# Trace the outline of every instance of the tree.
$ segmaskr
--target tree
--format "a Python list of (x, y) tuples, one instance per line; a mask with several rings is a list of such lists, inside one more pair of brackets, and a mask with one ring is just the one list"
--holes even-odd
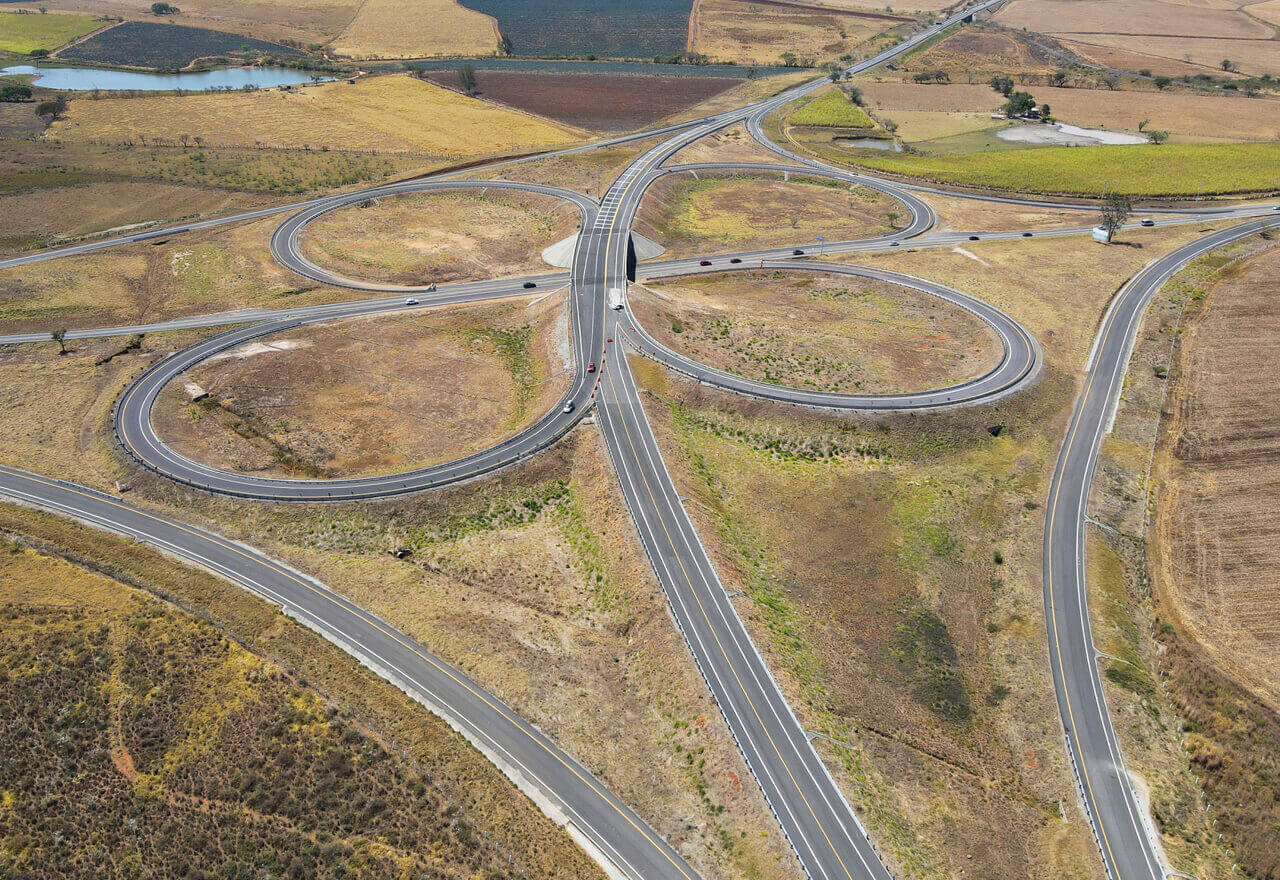
[(1172, 79), (1167, 76), (1158, 76), (1154, 78), (1153, 83), (1161, 92), (1172, 84)]
[(786, 51), (778, 55), (785, 67), (795, 67), (799, 66), (799, 60), (796, 54), (791, 51)]
[(32, 58), (41, 58), (48, 57), (50, 50), (43, 48), (32, 49), (27, 55)]
[(1111, 74), (1107, 74), (1099, 77), (1099, 82), (1109, 90), (1115, 90), (1119, 82), (1119, 78), (1116, 76)]
[(839, 82), (843, 76), (844, 70), (842, 66), (837, 61), (829, 61), (823, 67), (832, 83)]
[(1012, 118), (1024, 115), (1036, 107), (1036, 102), (1033, 96), (1029, 93), (1021, 91), (1016, 91), (1010, 94), (1008, 101), (1003, 106), (1003, 111), (1007, 117)]
[(1221, 69), (1225, 72), (1232, 72), (1238, 69), (1238, 65), (1233, 61), (1229, 59), (1223, 59), (1220, 63)]
[(32, 96), (32, 90), (30, 86), (19, 84), (8, 84), (0, 87), (0, 102), (24, 102), (30, 100)]
[(1167, 141), (1169, 134), (1167, 131), (1156, 130), (1152, 130), (1145, 133), (1152, 144), (1159, 145), (1164, 143)]
[(60, 93), (54, 99), (41, 102), (36, 107), (36, 115), (42, 117), (49, 116), (51, 121), (55, 121), (62, 118), (65, 114), (68, 107), (68, 100), (65, 95)]
[(1015, 86), (1013, 78), (1006, 74), (996, 74), (990, 81), (991, 87), (998, 93), (1007, 98), (1012, 94)]
[(1138, 124), (1137, 129), (1139, 132), (1143, 132), (1146, 126), (1150, 122), (1149, 118), (1145, 118), (1140, 120)]
[(1049, 103), (1042, 103), (1039, 107), (1039, 113), (1042, 119), (1047, 121), (1051, 119), (1051, 109)]
[(458, 67), (457, 71), (461, 88), (469, 95), (475, 93), (477, 86), (477, 79), (475, 67), (469, 63), (465, 63)]
[(1050, 76), (1051, 84), (1057, 87), (1064, 87), (1068, 82), (1070, 77), (1070, 73), (1067, 69), (1061, 68), (1054, 71)]
[(856, 86), (848, 86), (843, 89), (846, 95), (852, 103), (858, 106), (863, 106), (863, 94), (861, 89)]
[(1105, 198), (1101, 210), (1101, 225), (1107, 229), (1109, 239), (1126, 222), (1132, 212), (1132, 203), (1128, 196), (1118, 193), (1112, 193)]
[(152, 2), (150, 9), (153, 14), (158, 16), (165, 15), (172, 15), (180, 12), (179, 8), (166, 2)]
[(51, 338), (59, 344), (60, 348), (59, 354), (67, 354), (67, 349), (65, 343), (65, 338), (67, 331), (65, 327), (60, 327), (50, 332)]

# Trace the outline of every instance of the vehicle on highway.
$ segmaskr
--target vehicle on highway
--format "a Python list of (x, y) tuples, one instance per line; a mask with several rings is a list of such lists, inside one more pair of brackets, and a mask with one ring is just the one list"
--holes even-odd
[(436, 283), (432, 282), (425, 288), (429, 292), (434, 292), (438, 290)]
[(741, 258), (733, 257), (728, 261), (732, 264), (739, 264), (742, 262)]
[(804, 250), (799, 248), (794, 248), (792, 254), (797, 256), (806, 254)]
[(525, 289), (531, 289), (536, 288), (537, 284), (531, 281), (525, 281), (522, 286)]
[(562, 409), (562, 413), (568, 414), (573, 412), (575, 408), (575, 405), (573, 401), (568, 401)]
[(608, 300), (610, 308), (614, 310), (623, 310), (625, 302), (622, 288), (617, 287), (609, 289)]
[(709, 266), (711, 265), (711, 261), (706, 259), (704, 259), (700, 261), (699, 265), (702, 266)]
[(419, 300), (415, 298), (407, 298), (403, 303), (410, 306), (419, 304)]
[(891, 241), (889, 246), (892, 247), (898, 247), (900, 246), (900, 242), (896, 241)]
[(1153, 227), (1155, 223), (1154, 219), (1150, 218), (1142, 218), (1140, 221), (1140, 226), (1145, 227)]
[(976, 241), (980, 240), (979, 236), (975, 235), (971, 235), (967, 237), (969, 241)]
[(587, 372), (592, 373), (596, 372), (596, 365), (594, 361), (588, 363)]
[(1106, 225), (1099, 225), (1092, 228), (1092, 238), (1096, 241), (1103, 243), (1110, 243), (1112, 236), (1112, 232)]
[(1022, 238), (1023, 237), (1032, 237), (1032, 233), (1028, 231), (1025, 231), (1021, 233)]

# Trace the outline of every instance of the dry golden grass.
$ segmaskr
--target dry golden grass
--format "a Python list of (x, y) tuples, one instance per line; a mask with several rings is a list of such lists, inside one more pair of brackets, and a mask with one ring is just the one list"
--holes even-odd
[(348, 27), (330, 45), (339, 53), (357, 58), (420, 57), (438, 55), (487, 55), (496, 52), (498, 37), (496, 22), (488, 16), (464, 7), (455, 0), (365, 0)]
[(542, 271), (549, 267), (541, 259), (541, 249), (575, 233), (580, 216), (576, 206), (548, 196), (491, 189), (484, 192), (464, 191), (382, 198), (374, 205), (349, 207), (324, 216), (307, 227), (302, 239), (303, 252), (318, 263), (351, 277), (411, 283), (422, 283), (475, 280)]
[(782, 53), (791, 52), (800, 57), (820, 61), (832, 59), (846, 53), (871, 36), (897, 23), (892, 17), (882, 14), (878, 17), (819, 10), (807, 5), (790, 8), (773, 4), (754, 4), (747, 0), (698, 0), (694, 8), (692, 28), (692, 51), (708, 55), (712, 60), (745, 64), (777, 64)]
[(893, 134), (907, 144), (932, 140), (980, 130), (991, 127), (993, 123), (989, 113), (923, 110), (893, 110), (882, 114), (899, 126)]
[(1083, 211), (1057, 210), (987, 202), (930, 194), (923, 197), (935, 209), (939, 220), (934, 229), (960, 231), (1007, 231), (1049, 229), (1067, 226), (1080, 226), (1095, 222), (1098, 213), (1093, 209)]
[(632, 299), (640, 322), (662, 342), (700, 362), (757, 380), (822, 391), (892, 393), (930, 389), (964, 381), (995, 366), (1000, 348), (994, 335), (976, 318), (914, 291), (866, 279), (815, 276), (800, 272), (758, 271), (651, 283)]
[(366, 77), (353, 84), (341, 82), (287, 91), (267, 90), (249, 93), (210, 94), (74, 101), (67, 119), (50, 128), (49, 136), (70, 141), (122, 142), (138, 140), (139, 135), (177, 142), (182, 135), (201, 138), (209, 146), (301, 147), (424, 153), (442, 157), (458, 157), (562, 145), (576, 140), (577, 131), (533, 116), (488, 104), (404, 75)]
[(1189, 63), (1130, 50), (1086, 44), (1062, 38), (1057, 38), (1063, 47), (1085, 60), (1104, 67), (1133, 71), (1149, 70), (1155, 75), (1181, 76), (1208, 73), (1219, 76), (1227, 76), (1219, 68), (1217, 62), (1211, 65)]
[(5, 250), (6, 239), (32, 246), (51, 246), (64, 239), (112, 230), (140, 223), (233, 213), (263, 206), (265, 199), (260, 196), (180, 185), (143, 182), (99, 182), (0, 197), (0, 250)]
[[(181, 10), (182, 24), (244, 34), (267, 40), (292, 39), (307, 43), (323, 43), (337, 35), (352, 19), (360, 5), (359, 0), (190, 0)], [(52, 8), (85, 11), (100, 15), (118, 15), (128, 19), (146, 19), (150, 17), (151, 0), (49, 0), (42, 4)]]
[[(567, 385), (567, 316), (564, 295), (556, 297), (342, 322), (297, 329), (248, 343), (175, 379), (161, 394), (154, 420), (162, 437), (188, 458), (232, 470), (281, 476), (337, 478), (403, 471), (461, 457), (496, 444), (547, 412)], [(195, 381), (210, 397), (192, 403), (185, 387)]]
[[(1036, 86), (1030, 90), (1039, 101), (1049, 103), (1055, 117), (1074, 125), (1135, 132), (1143, 119), (1149, 120), (1145, 128), (1168, 131), (1184, 138), (1274, 139), (1280, 130), (1280, 100), (1206, 96), (1193, 94), (1060, 88)], [(913, 114), (928, 113), (964, 114), (957, 118), (976, 126), (984, 112), (988, 115), (986, 125), (995, 125), (988, 113), (997, 110), (1004, 99), (988, 86), (959, 84), (938, 86), (896, 82), (868, 82), (863, 87), (865, 98), (874, 109), (882, 111), (909, 130)], [(908, 140), (926, 140), (918, 134), (946, 130), (937, 117), (928, 117), (922, 133), (918, 128)]]
[(1105, 2), (1076, 2), (1072, 0), (1018, 0), (996, 13), (995, 21), (1012, 28), (1025, 28), (1089, 45), (1111, 47), (1215, 68), (1224, 57), (1238, 62), (1247, 73), (1276, 72), (1280, 69), (1280, 53), (1273, 28), (1239, 10), (1230, 8), (1209, 8), (1164, 0), (1109, 0)]
[(1279, 251), (1273, 249), (1243, 265), (1212, 289), (1200, 315), (1182, 336), (1170, 436), (1161, 457), (1158, 527), (1163, 595), (1175, 615), (1224, 669), (1248, 683), (1273, 706), (1280, 707), (1280, 672), (1274, 660), (1280, 645), (1280, 583), (1275, 575), (1280, 563), (1280, 524), (1260, 511), (1276, 511), (1280, 490), (1275, 462), (1280, 440), (1275, 428), (1280, 408), (1273, 339), (1280, 321)]

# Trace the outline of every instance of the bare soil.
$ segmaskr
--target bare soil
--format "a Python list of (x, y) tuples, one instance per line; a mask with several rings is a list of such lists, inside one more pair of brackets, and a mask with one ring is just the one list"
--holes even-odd
[[(577, 127), (600, 132), (622, 132), (644, 127), (715, 96), (743, 82), (738, 78), (698, 76), (666, 76), (495, 71), (477, 71), (478, 96)], [(458, 77), (455, 70), (427, 72), (428, 78), (449, 88), (458, 88)]]
[(779, 272), (753, 272), (659, 282), (632, 299), (639, 319), (661, 342), (703, 363), (757, 380), (821, 391), (884, 393), (925, 390), (969, 379), (993, 367), (999, 360), (999, 344), (993, 333), (975, 317), (914, 291), (866, 279)]

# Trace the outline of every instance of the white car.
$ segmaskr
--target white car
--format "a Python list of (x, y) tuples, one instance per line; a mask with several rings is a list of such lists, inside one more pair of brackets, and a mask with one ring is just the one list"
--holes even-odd
[(1148, 218), (1142, 218), (1140, 221), (1140, 225), (1143, 227), (1153, 227), (1155, 223), (1154, 219)]
[(562, 410), (563, 413), (568, 414), (573, 412), (575, 408), (575, 404), (571, 401), (565, 404)]
[(415, 298), (409, 298), (405, 300), (404, 304), (410, 306), (419, 304), (419, 300)]

